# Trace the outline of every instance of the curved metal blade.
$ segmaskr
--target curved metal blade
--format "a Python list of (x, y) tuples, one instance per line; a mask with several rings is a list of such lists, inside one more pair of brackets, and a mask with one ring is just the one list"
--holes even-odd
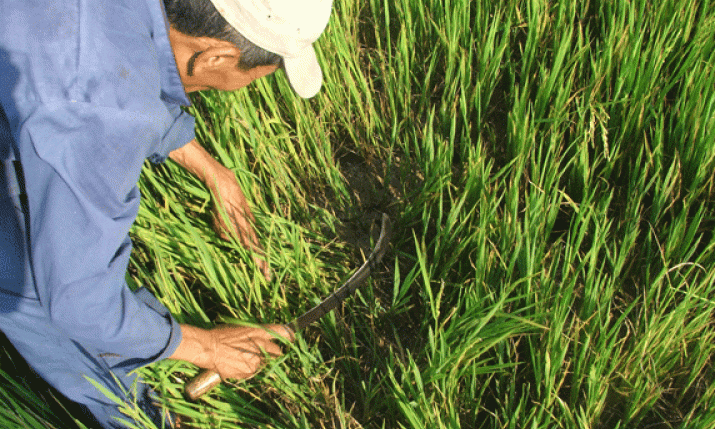
[(387, 245), (391, 229), (390, 219), (386, 214), (382, 214), (382, 220), (381, 231), (377, 243), (365, 262), (347, 281), (334, 292), (316, 306), (299, 317), (288, 325), (294, 332), (302, 329), (319, 319), (337, 307), (344, 299), (350, 295), (365, 282), (375, 267), (381, 260), (387, 249)]

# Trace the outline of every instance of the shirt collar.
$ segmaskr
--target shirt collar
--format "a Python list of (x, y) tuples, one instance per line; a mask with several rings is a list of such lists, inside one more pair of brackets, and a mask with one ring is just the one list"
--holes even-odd
[(151, 19), (152, 31), (152, 37), (156, 47), (160, 71), (162, 92), (161, 97), (163, 101), (185, 106), (189, 106), (191, 103), (187, 96), (181, 80), (171, 46), (169, 40), (168, 34), (169, 24), (167, 20), (162, 0), (146, 0), (147, 5)]

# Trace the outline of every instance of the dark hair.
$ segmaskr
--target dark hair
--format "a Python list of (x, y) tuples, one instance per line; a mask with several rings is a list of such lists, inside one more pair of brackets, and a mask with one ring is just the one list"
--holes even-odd
[(245, 70), (251, 69), (258, 66), (280, 64), (282, 58), (278, 55), (260, 48), (245, 38), (229, 24), (218, 12), (210, 0), (164, 0), (165, 9), (169, 23), (176, 30), (191, 37), (207, 37), (229, 42), (238, 48), (241, 53), (239, 59), (238, 67)]

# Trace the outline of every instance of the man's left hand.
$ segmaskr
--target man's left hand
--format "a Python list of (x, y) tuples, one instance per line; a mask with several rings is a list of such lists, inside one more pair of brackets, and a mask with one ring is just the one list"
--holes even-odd
[(214, 229), (224, 240), (229, 240), (232, 234), (236, 236), (244, 246), (253, 252), (253, 258), (258, 268), (267, 280), (270, 279), (270, 269), (263, 250), (254, 229), (255, 219), (239, 184), (233, 172), (214, 159), (195, 139), (185, 146), (170, 153), (170, 157), (204, 182), (211, 192), (214, 199), (213, 214)]
[(253, 257), (256, 264), (266, 278), (270, 279), (270, 272), (268, 264), (264, 257), (264, 253), (254, 229), (255, 219), (239, 184), (233, 172), (221, 165), (213, 178), (208, 178), (206, 183), (210, 190), (215, 202), (213, 209), (213, 221), (214, 229), (220, 237), (228, 241), (232, 234), (236, 236), (244, 246), (253, 252)]

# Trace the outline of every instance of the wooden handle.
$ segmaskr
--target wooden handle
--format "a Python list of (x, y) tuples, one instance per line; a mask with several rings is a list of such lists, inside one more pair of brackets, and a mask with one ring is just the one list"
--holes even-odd
[(205, 370), (186, 384), (185, 389), (186, 394), (190, 400), (195, 401), (221, 382), (221, 378), (218, 373), (209, 370)]

